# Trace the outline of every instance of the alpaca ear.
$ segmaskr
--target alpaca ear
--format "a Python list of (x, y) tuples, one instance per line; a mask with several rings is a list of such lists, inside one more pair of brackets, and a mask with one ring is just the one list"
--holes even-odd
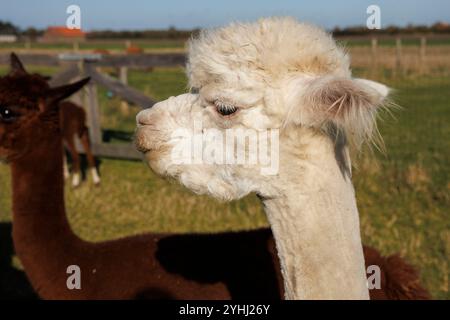
[(291, 119), (298, 124), (320, 128), (326, 127), (330, 123), (350, 134), (363, 139), (370, 139), (372, 135), (372, 130), (376, 124), (375, 117), (379, 107), (382, 106), (389, 92), (387, 87), (379, 83), (373, 81), (362, 79), (345, 78), (333, 76), (325, 76), (303, 83), (301, 90), (300, 102), (296, 108), (296, 112), (291, 113)]
[(59, 101), (64, 99), (70, 96), (82, 88), (86, 84), (89, 82), (90, 78), (88, 77), (72, 84), (60, 86), (60, 87), (51, 88), (46, 92), (44, 104), (41, 108), (43, 107), (45, 109), (53, 105)]
[(27, 74), (27, 72), (24, 67), (22, 63), (18, 57), (15, 53), (11, 53), (10, 58), (10, 65), (11, 69), (9, 75), (22, 75)]
[(366, 79), (359, 78), (355, 78), (354, 80), (361, 85), (374, 90), (380, 95), (383, 101), (382, 102), (387, 98), (390, 92), (390, 88), (385, 85), (378, 82)]

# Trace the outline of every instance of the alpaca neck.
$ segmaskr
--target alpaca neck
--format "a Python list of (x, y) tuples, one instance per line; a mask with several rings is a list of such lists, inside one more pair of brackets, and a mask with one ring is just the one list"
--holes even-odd
[[(351, 182), (349, 169), (345, 169), (340, 162), (346, 153), (345, 147), (338, 151), (329, 140), (320, 137), (311, 137), (313, 143), (297, 144), (301, 138), (294, 143), (299, 147), (281, 151), (280, 173), (275, 184), (278, 191), (278, 195), (262, 200), (274, 234), (280, 259), (284, 281), (286, 299), (369, 299), (359, 225), (359, 218), (353, 186)], [(299, 157), (299, 150), (303, 150), (305, 156)], [(290, 141), (282, 145), (289, 146)], [(295, 154), (289, 152), (295, 149)]]
[(50, 275), (56, 271), (61, 272), (57, 265), (70, 251), (74, 242), (78, 239), (72, 232), (65, 214), (62, 163), (62, 141), (58, 132), (52, 132), (41, 139), (40, 145), (20, 159), (12, 162), (13, 221), (13, 239), (16, 252), (26, 270), (31, 281), (44, 273)]

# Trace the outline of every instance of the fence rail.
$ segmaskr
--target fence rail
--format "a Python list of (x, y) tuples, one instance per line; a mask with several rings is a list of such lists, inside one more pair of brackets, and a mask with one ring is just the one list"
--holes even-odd
[[(171, 67), (186, 65), (186, 57), (185, 53), (137, 54), (122, 55), (112, 54), (81, 54), (77, 52), (64, 55), (35, 53), (31, 50), (26, 53), (21, 53), (20, 58), (26, 65), (49, 66), (61, 67), (62, 71), (52, 77), (49, 83), (53, 86), (66, 83), (84, 76), (90, 76), (92, 80), (84, 91), (73, 98), (80, 104), (85, 101), (84, 105), (87, 111), (93, 150), (95, 156), (114, 157), (128, 159), (139, 159), (139, 155), (131, 145), (116, 145), (106, 144), (101, 141), (101, 131), (97, 92), (97, 85), (105, 87), (122, 99), (121, 110), (123, 114), (127, 114), (128, 102), (144, 108), (150, 107), (154, 104), (155, 100), (128, 86), (128, 69), (135, 68)], [(404, 41), (409, 41), (418, 36), (400, 37), (391, 37), (374, 38), (360, 37), (364, 40), (368, 40), (369, 46), (349, 46), (347, 49), (351, 55), (353, 69), (362, 68), (368, 72), (367, 77), (378, 78), (381, 72), (391, 71), (391, 77), (402, 77), (413, 74), (423, 75), (429, 72), (441, 72), (448, 77), (450, 69), (450, 45), (429, 45), (428, 37), (422, 36), (416, 45), (404, 45)], [(100, 67), (110, 67), (118, 69), (119, 79), (113, 78), (99, 71)], [(0, 64), (9, 64), (9, 53), (0, 53)], [(380, 39), (383, 41), (387, 39), (394, 39), (393, 46), (380, 45)]]
[[(119, 67), (124, 66), (132, 68), (146, 68), (157, 67), (180, 66), (185, 65), (186, 57), (183, 53), (170, 53), (166, 54), (144, 54), (122, 55), (98, 55), (102, 58), (94, 64), (99, 67)], [(26, 65), (49, 66), (59, 66), (63, 63), (58, 54), (21, 53), (20, 56), (22, 62)], [(0, 54), (0, 64), (9, 64), (9, 53)]]
[[(106, 56), (94, 59), (91, 55), (78, 55), (66, 56), (31, 54), (20, 55), (20, 60), (29, 65), (61, 66), (62, 70), (51, 78), (49, 82), (52, 87), (68, 83), (76, 79), (89, 76), (91, 80), (84, 89), (72, 97), (75, 102), (83, 105), (86, 110), (92, 151), (95, 156), (129, 159), (141, 159), (141, 154), (137, 152), (132, 143), (112, 144), (103, 143), (102, 138), (101, 123), (97, 89), (98, 85), (103, 86), (126, 102), (145, 108), (151, 107), (156, 101), (137, 90), (128, 86), (124, 81), (127, 77), (126, 73), (129, 67), (135, 68), (161, 66), (177, 66), (185, 63), (185, 56), (176, 54), (170, 55), (112, 56)], [(118, 67), (121, 71), (121, 79), (115, 79), (98, 71), (97, 67)], [(0, 55), (0, 64), (9, 64), (10, 55)], [(76, 141), (78, 152), (85, 153), (80, 143)]]

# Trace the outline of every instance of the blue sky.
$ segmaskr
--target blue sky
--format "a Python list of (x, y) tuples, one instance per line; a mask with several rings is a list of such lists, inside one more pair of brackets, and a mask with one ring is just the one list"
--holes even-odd
[(303, 20), (318, 24), (326, 28), (337, 26), (364, 25), (367, 17), (366, 11), (367, 5), (374, 4), (380, 6), (382, 27), (391, 24), (404, 25), (408, 23), (421, 24), (428, 24), (438, 21), (450, 22), (450, 0), (368, 0), (327, 1), (323, 0), (296, 1), (292, 0), (191, 0), (187, 1), (175, 0), (161, 0), (157, 1), (147, 0), (42, 0), (38, 1), (30, 0), (0, 0), (0, 20), (8, 20), (23, 28), (30, 26), (43, 28), (49, 25), (64, 25), (67, 17), (66, 8), (71, 4), (78, 4), (81, 8), (82, 28), (87, 30), (98, 29), (131, 29), (164, 28), (171, 26), (179, 28), (208, 27), (222, 25), (235, 20), (253, 20), (259, 17), (275, 15), (291, 15)]

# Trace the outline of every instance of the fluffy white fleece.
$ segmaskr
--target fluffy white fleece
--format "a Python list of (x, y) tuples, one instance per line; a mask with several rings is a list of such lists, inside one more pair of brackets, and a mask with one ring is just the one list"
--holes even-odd
[[(228, 200), (239, 198), (254, 191), (261, 197), (277, 243), (285, 284), (287, 298), (338, 298), (361, 299), (368, 297), (359, 230), (359, 220), (351, 177), (348, 141), (357, 146), (371, 138), (376, 127), (375, 118), (389, 91), (386, 86), (372, 81), (352, 78), (347, 54), (325, 31), (312, 25), (301, 23), (292, 18), (265, 18), (253, 23), (234, 23), (226, 27), (202, 31), (199, 36), (190, 41), (187, 68), (189, 86), (199, 93), (185, 94), (160, 102), (150, 109), (140, 112), (137, 117), (136, 145), (145, 155), (153, 170), (162, 175), (173, 177), (195, 192), (209, 194), (217, 198)], [(178, 142), (172, 133), (180, 128), (199, 133), (212, 128), (221, 131), (231, 128), (259, 130), (279, 129), (279, 172), (275, 175), (262, 175), (258, 164), (246, 165), (235, 164), (175, 163), (170, 154)], [(218, 111), (218, 104), (238, 111), (228, 116), (223, 116)], [(193, 120), (200, 115), (203, 127), (197, 129)]]

